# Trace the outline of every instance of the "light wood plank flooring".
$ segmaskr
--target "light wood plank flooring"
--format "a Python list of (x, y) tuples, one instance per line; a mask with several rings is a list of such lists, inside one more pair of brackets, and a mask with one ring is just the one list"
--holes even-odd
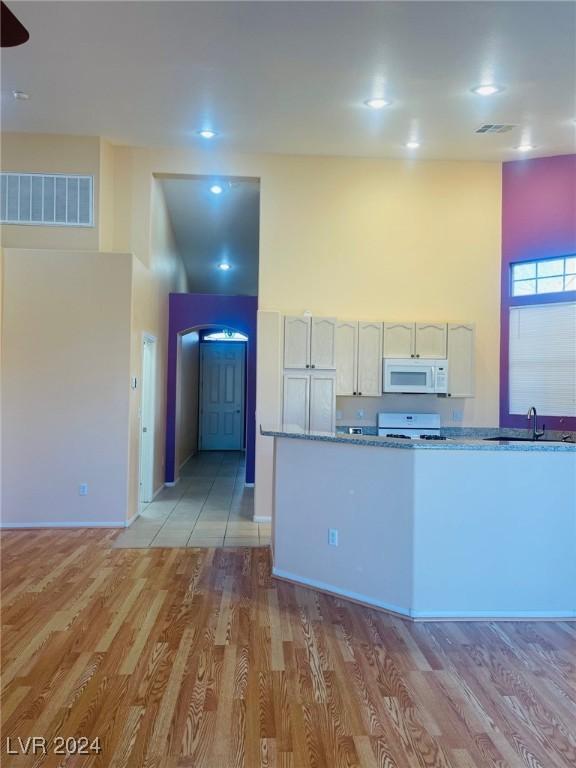
[[(7, 531), (2, 537), (2, 766), (77, 766), (186, 768), (335, 768), (348, 765), (369, 768), (483, 767), (572, 768), (576, 765), (576, 627), (568, 623), (446, 623), (414, 624), (331, 597), (271, 579), (269, 548), (207, 549), (114, 549), (111, 545), (117, 533), (106, 531)], [(45, 736), (50, 753), (54, 736), (100, 738), (102, 753), (88, 756), (8, 755), (5, 741)]]

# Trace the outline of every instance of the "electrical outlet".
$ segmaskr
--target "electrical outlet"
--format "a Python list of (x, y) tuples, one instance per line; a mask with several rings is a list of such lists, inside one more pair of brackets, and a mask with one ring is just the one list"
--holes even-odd
[(462, 422), (463, 418), (463, 411), (460, 409), (456, 409), (452, 410), (452, 421), (457, 422)]
[(328, 542), (330, 546), (338, 547), (338, 529), (329, 528), (328, 533)]
[(82, 496), (87, 496), (88, 494), (88, 485), (85, 483), (83, 483), (79, 485), (79, 495)]
[(356, 412), (356, 418), (363, 419), (364, 417), (364, 413), (365, 413), (363, 409), (358, 409)]

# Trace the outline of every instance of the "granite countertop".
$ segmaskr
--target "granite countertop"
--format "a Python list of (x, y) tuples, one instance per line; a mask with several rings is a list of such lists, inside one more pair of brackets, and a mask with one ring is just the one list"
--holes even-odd
[(281, 427), (267, 428), (260, 426), (260, 433), (265, 436), (288, 438), (376, 447), (415, 450), (472, 450), (495, 451), (513, 451), (532, 452), (537, 451), (572, 452), (576, 453), (576, 443), (556, 441), (552, 442), (517, 442), (507, 440), (503, 436), (501, 440), (489, 441), (480, 438), (462, 437), (452, 437), (442, 441), (410, 440), (396, 438), (380, 437), (376, 435), (366, 435), (348, 434), (340, 432), (322, 432), (304, 431), (298, 428)]

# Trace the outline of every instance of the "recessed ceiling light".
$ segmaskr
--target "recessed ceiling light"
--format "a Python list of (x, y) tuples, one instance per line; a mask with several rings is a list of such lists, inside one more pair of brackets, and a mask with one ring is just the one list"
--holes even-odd
[(206, 139), (210, 139), (214, 138), (217, 134), (215, 130), (209, 129), (202, 129), (197, 132), (199, 136)]
[(414, 140), (415, 141), (410, 141), (406, 142), (405, 146), (409, 149), (416, 149), (420, 147), (420, 143), (419, 142)]
[(13, 98), (17, 100), (29, 100), (30, 97), (29, 94), (23, 91), (17, 90), (15, 90), (11, 93), (13, 93)]
[(483, 96), (489, 96), (504, 91), (504, 87), (493, 84), (481, 84), (471, 89), (473, 93)]
[(390, 101), (382, 97), (375, 97), (364, 101), (364, 104), (372, 109), (381, 109), (385, 107), (390, 105)]
[(523, 143), (516, 147), (517, 150), (521, 152), (526, 152), (530, 151), (534, 149), (534, 145), (533, 145), (529, 143)]
[(232, 268), (230, 264), (225, 262), (218, 264), (218, 269), (220, 269), (222, 271), (228, 271)]
[(223, 188), (221, 185), (217, 184), (213, 184), (210, 188), (210, 192), (215, 195), (219, 195), (223, 192)]

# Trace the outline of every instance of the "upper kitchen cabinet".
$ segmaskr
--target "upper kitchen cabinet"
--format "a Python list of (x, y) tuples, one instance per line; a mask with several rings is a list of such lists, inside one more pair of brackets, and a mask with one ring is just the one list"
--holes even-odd
[(284, 321), (284, 367), (291, 369), (309, 368), (310, 358), (311, 322), (311, 317), (299, 316), (285, 316)]
[(307, 368), (333, 370), (336, 366), (336, 320), (331, 318), (300, 316), (286, 316), (284, 322), (284, 369), (300, 369)]
[(475, 328), (472, 323), (448, 324), (448, 357), (449, 361), (448, 394), (452, 397), (474, 397), (475, 391), (475, 368), (474, 364), (475, 350)]
[(336, 394), (340, 396), (352, 396), (357, 394), (358, 326), (358, 321), (338, 321), (336, 329)]
[(382, 392), (382, 322), (368, 322), (360, 321), (358, 325), (358, 337), (357, 394), (363, 396), (380, 396)]
[(385, 322), (384, 327), (384, 358), (408, 358), (445, 359), (447, 355), (447, 323), (431, 323)]
[(438, 359), (445, 359), (447, 356), (447, 323), (416, 323), (415, 334), (415, 357), (419, 358)]
[(337, 322), (335, 318), (311, 317), (311, 324), (310, 367), (313, 368), (327, 370), (334, 370), (336, 367), (336, 326)]
[(338, 321), (336, 329), (336, 346), (337, 396), (380, 396), (382, 380), (382, 322), (352, 321)]
[(415, 324), (412, 322), (386, 322), (384, 325), (384, 334), (383, 353), (385, 358), (409, 358), (414, 357), (415, 339)]

